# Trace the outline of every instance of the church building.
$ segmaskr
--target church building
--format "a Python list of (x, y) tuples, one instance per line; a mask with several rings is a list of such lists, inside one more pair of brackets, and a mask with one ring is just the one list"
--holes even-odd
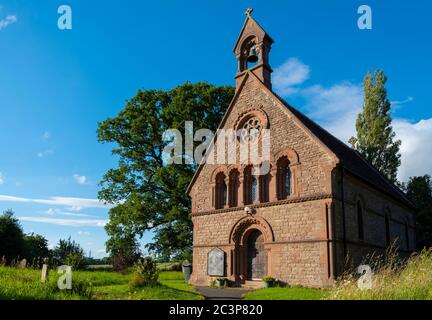
[(249, 9), (245, 21), (235, 45), (234, 51), (238, 64), (235, 95), (220, 124), (218, 129), (231, 129), (244, 132), (270, 130), (270, 169), (266, 175), (256, 175), (248, 163), (217, 164), (203, 163), (198, 167), (187, 191), (192, 200), (193, 242), (193, 269), (190, 282), (195, 285), (209, 285), (212, 280), (218, 277), (225, 277), (239, 286), (249, 286), (260, 285), (262, 277), (271, 276), (286, 284), (310, 287), (328, 287), (343, 272), (348, 260), (353, 268), (360, 265), (366, 256), (372, 253), (384, 254), (390, 244), (395, 243), (401, 255), (408, 255), (416, 249), (415, 224), (415, 209), (403, 192), (369, 163), (356, 151), (338, 139), (285, 101), (272, 91), (271, 75), (272, 71), (269, 58), (273, 40), (253, 18)]

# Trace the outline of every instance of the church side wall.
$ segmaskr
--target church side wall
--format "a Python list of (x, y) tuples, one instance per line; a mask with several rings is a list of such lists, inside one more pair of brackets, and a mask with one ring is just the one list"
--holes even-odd
[[(415, 220), (415, 215), (413, 210), (408, 208), (396, 201), (392, 198), (370, 186), (358, 178), (350, 174), (345, 171), (344, 180), (345, 218), (346, 252), (350, 259), (351, 267), (355, 267), (364, 262), (366, 256), (373, 254), (376, 256), (384, 256), (388, 247), (385, 214), (388, 213), (389, 219), (389, 234), (390, 242), (395, 244), (401, 256), (406, 257), (416, 249)], [(340, 171), (336, 171), (334, 175), (336, 183), (335, 186), (335, 227), (335, 236), (339, 241), (337, 246), (338, 258), (339, 262), (338, 269), (341, 273), (343, 269), (343, 254), (344, 250), (343, 245), (344, 232), (342, 215), (343, 209), (341, 200)], [(360, 240), (359, 233), (357, 207), (359, 202), (363, 209), (363, 231), (364, 237)]]

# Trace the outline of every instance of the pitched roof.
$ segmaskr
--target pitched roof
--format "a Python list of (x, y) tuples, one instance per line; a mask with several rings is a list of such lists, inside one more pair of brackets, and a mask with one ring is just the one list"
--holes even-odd
[(415, 209), (415, 207), (401, 190), (389, 180), (362, 156), (359, 152), (354, 150), (309, 118), (301, 112), (290, 105), (283, 99), (276, 94), (273, 93), (278, 99), (284, 105), (323, 143), (339, 158), (344, 169), (397, 200), (409, 207)]
[[(359, 153), (348, 146), (298, 110), (290, 105), (283, 99), (262, 83), (252, 72), (248, 71), (239, 86), (218, 128), (222, 128), (242, 89), (247, 79), (251, 76), (262, 84), (262, 88), (275, 98), (284, 106), (319, 140), (332, 152), (336, 155), (344, 169), (359, 178), (398, 201), (415, 210), (415, 206), (398, 187), (391, 182)], [(204, 164), (200, 164), (197, 169), (187, 189), (187, 193), (189, 193)]]

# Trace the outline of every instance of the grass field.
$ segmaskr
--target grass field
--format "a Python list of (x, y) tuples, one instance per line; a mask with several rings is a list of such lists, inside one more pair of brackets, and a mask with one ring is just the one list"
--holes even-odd
[(325, 290), (304, 288), (294, 287), (276, 287), (270, 288), (260, 289), (256, 291), (245, 294), (244, 297), (245, 300), (321, 300), (324, 296), (326, 292)]
[(59, 276), (55, 271), (51, 271), (47, 283), (43, 284), (40, 281), (40, 270), (10, 268), (4, 267), (0, 267), (0, 300), (19, 300), (26, 299), (49, 300), (71, 300), (92, 299), (115, 300), (192, 300), (203, 299), (203, 297), (197, 293), (194, 287), (184, 283), (182, 272), (162, 272), (159, 277), (160, 286), (145, 288), (141, 288), (130, 291), (128, 285), (130, 274), (124, 275), (119, 273), (102, 271), (77, 271), (73, 272), (72, 283), (72, 290), (59, 290), (57, 286), (57, 281)]
[[(40, 270), (0, 267), (0, 300), (39, 299), (51, 300), (68, 299), (135, 300), (188, 300), (203, 299), (193, 286), (189, 285), (184, 282), (182, 273), (177, 271), (166, 271), (160, 273), (158, 286), (130, 290), (128, 284), (131, 274), (124, 274), (106, 271), (100, 271), (96, 268), (91, 271), (74, 271), (73, 276), (73, 290), (58, 290), (57, 283), (58, 275), (55, 271), (51, 271), (48, 282), (43, 285), (40, 281)], [(296, 287), (278, 287), (258, 290), (245, 294), (244, 299), (249, 300), (324, 300), (328, 299), (373, 300), (432, 300), (432, 248), (418, 254), (405, 261), (389, 258), (384, 265), (371, 265), (373, 270), (372, 281), (372, 288), (368, 290), (360, 290), (357, 284), (358, 274), (348, 274), (338, 280), (335, 285), (327, 290), (311, 289)], [(170, 268), (168, 265), (162, 268)]]

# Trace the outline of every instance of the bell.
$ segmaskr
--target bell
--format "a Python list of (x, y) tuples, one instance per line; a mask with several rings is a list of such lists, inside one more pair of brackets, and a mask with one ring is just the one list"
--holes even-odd
[(249, 55), (247, 59), (248, 62), (251, 63), (256, 63), (258, 60), (258, 53), (255, 47), (251, 48)]

